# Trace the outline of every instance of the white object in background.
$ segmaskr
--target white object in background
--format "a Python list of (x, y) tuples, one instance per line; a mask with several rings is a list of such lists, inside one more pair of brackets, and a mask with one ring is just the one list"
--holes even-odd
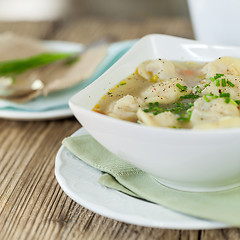
[(10, 21), (31, 20), (35, 21), (48, 20), (52, 20), (60, 18), (68, 11), (68, 1), (64, 0), (8, 0), (0, 0), (0, 20)]
[(189, 9), (195, 35), (196, 39), (198, 40), (216, 44), (236, 45), (240, 45), (240, 34), (239, 30), (240, 16), (240, 0), (188, 0)]

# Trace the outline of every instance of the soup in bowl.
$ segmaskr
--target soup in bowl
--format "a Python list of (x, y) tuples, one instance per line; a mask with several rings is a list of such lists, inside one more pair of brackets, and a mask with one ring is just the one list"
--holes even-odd
[(232, 72), (223, 72), (222, 67), (215, 71), (211, 71), (221, 60), (225, 64), (230, 61), (229, 66), (235, 66), (240, 56), (240, 48), (209, 45), (192, 40), (157, 34), (145, 36), (141, 39), (115, 64), (93, 83), (70, 99), (69, 105), (77, 119), (96, 140), (110, 151), (124, 160), (149, 173), (161, 183), (177, 189), (193, 191), (214, 191), (231, 188), (240, 185), (240, 151), (238, 145), (240, 138), (238, 99), (238, 79), (236, 67), (232, 67)]

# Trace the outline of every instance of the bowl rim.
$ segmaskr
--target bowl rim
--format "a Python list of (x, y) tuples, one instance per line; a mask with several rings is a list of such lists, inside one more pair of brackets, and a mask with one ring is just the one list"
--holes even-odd
[(75, 117), (75, 114), (72, 108), (79, 109), (85, 114), (89, 114), (93, 117), (99, 118), (104, 121), (110, 121), (122, 127), (130, 127), (136, 129), (143, 129), (139, 131), (150, 131), (150, 132), (154, 131), (154, 133), (158, 134), (158, 132), (163, 133), (175, 134), (176, 133), (182, 135), (189, 134), (198, 136), (199, 135), (207, 135), (212, 134), (216, 135), (221, 134), (227, 135), (232, 134), (240, 134), (240, 127), (228, 128), (204, 129), (187, 129), (181, 128), (181, 129), (162, 127), (148, 126), (142, 125), (124, 120), (118, 119), (99, 113), (92, 111), (93, 110), (76, 104), (74, 100), (79, 97), (79, 96), (90, 88), (93, 88), (95, 84), (99, 81), (103, 81), (104, 78), (112, 68), (122, 60), (129, 52), (133, 51), (134, 47), (139, 44), (139, 42), (145, 41), (145, 39), (155, 37), (162, 37), (166, 39), (168, 38), (195, 44), (199, 44), (204, 45), (209, 47), (220, 48), (238, 49), (240, 52), (240, 46), (226, 45), (219, 45), (215, 44), (207, 43), (201, 41), (190, 39), (174, 36), (162, 34), (148, 34), (139, 39), (133, 46), (131, 49), (130, 49), (116, 62), (107, 70), (93, 82), (85, 88), (81, 90), (74, 95), (70, 98), (68, 103)]

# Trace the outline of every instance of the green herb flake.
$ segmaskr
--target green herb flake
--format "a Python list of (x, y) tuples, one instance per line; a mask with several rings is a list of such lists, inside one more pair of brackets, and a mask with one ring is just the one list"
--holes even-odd
[(199, 93), (201, 93), (201, 90), (199, 86), (196, 86), (196, 91)]
[(215, 74), (214, 79), (217, 79), (225, 75), (223, 74), (216, 73), (216, 76)]
[(240, 104), (240, 100), (235, 100), (235, 101), (239, 106)]
[(142, 110), (147, 113), (152, 113), (153, 115), (157, 115), (163, 112), (169, 111), (175, 114), (185, 113), (187, 110), (193, 106), (193, 103), (185, 103), (179, 102), (173, 103), (171, 107), (167, 107), (167, 108), (160, 107), (158, 102), (154, 102), (156, 103), (150, 103), (148, 104), (148, 108)]
[(187, 86), (182, 86), (181, 84), (177, 83), (176, 85), (180, 90), (182, 92), (187, 90)]
[(229, 98), (230, 97), (230, 93), (221, 93), (220, 92), (219, 97), (224, 98)]
[(217, 99), (218, 97), (218, 96), (213, 94), (211, 97), (213, 98), (211, 99)]
[(228, 80), (227, 83), (230, 87), (234, 87), (235, 85), (231, 82)]
[(216, 80), (212, 77), (208, 78), (213, 82)]
[(211, 84), (209, 83), (207, 84), (205, 84), (204, 87), (205, 88), (209, 86)]
[(185, 95), (180, 97), (180, 99), (195, 99), (201, 97), (199, 95), (191, 94), (187, 95)]
[(205, 94), (205, 96), (209, 96), (213, 99), (219, 98), (218, 97), (218, 96), (211, 93), (207, 94)]
[(209, 98), (205, 95), (204, 97), (203, 95), (203, 97), (206, 102), (210, 102)]
[(230, 102), (230, 98), (225, 98), (225, 103), (229, 104), (228, 103)]
[(226, 87), (226, 81), (224, 77), (221, 81), (222, 81), (222, 87)]
[(230, 103), (231, 103), (236, 106), (238, 106), (238, 104), (236, 103), (237, 102), (232, 99), (230, 99)]
[(216, 79), (216, 86), (219, 87), (220, 86), (220, 82), (219, 79)]
[(192, 111), (188, 111), (186, 114), (182, 114), (179, 118), (176, 119), (179, 121), (187, 122), (190, 121), (192, 113)]

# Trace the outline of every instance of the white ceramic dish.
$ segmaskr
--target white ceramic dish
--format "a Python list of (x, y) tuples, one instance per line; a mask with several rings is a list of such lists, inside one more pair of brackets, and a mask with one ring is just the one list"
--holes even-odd
[[(62, 145), (57, 154), (55, 164), (55, 174), (58, 182), (63, 190), (68, 196), (81, 205), (97, 213), (110, 218), (124, 222), (143, 226), (176, 229), (208, 229), (225, 228), (229, 226), (224, 224), (192, 217), (182, 214), (176, 212), (156, 204), (134, 198), (122, 193), (105, 187), (99, 184), (98, 180), (102, 173), (88, 165), (76, 157), (64, 147)], [(72, 135), (74, 136), (79, 136), (87, 133), (85, 129), (82, 128)]]
[(61, 119), (70, 117), (73, 115), (71, 110), (68, 108), (61, 108), (59, 109), (52, 109), (44, 111), (39, 111), (33, 112), (29, 111), (13, 110), (1, 110), (0, 113), (0, 118), (6, 119), (17, 120), (25, 121), (34, 120), (34, 121), (47, 120)]
[[(216, 44), (223, 44), (234, 45), (239, 46), (240, 40), (240, 35), (237, 30), (240, 20), (240, 16), (239, 12), (240, 6), (240, 1), (236, 0), (188, 0), (189, 10), (196, 39), (198, 40)], [(220, 17), (212, 16), (216, 14)]]
[(74, 114), (79, 121), (94, 138), (109, 150), (123, 159), (131, 163), (156, 177), (162, 183), (168, 186), (182, 190), (199, 191), (210, 191), (221, 190), (240, 185), (240, 150), (239, 146), (240, 138), (240, 129), (205, 130), (205, 131), (196, 130), (159, 128), (143, 126), (133, 123), (116, 119), (91, 111), (100, 98), (110, 89), (133, 72), (140, 63), (146, 60), (160, 58), (171, 60), (180, 60), (209, 61), (221, 56), (227, 56), (240, 57), (240, 48), (209, 45), (192, 40), (163, 35), (148, 35), (140, 40), (117, 62), (106, 72), (93, 83), (89, 86), (71, 98), (69, 104)]

